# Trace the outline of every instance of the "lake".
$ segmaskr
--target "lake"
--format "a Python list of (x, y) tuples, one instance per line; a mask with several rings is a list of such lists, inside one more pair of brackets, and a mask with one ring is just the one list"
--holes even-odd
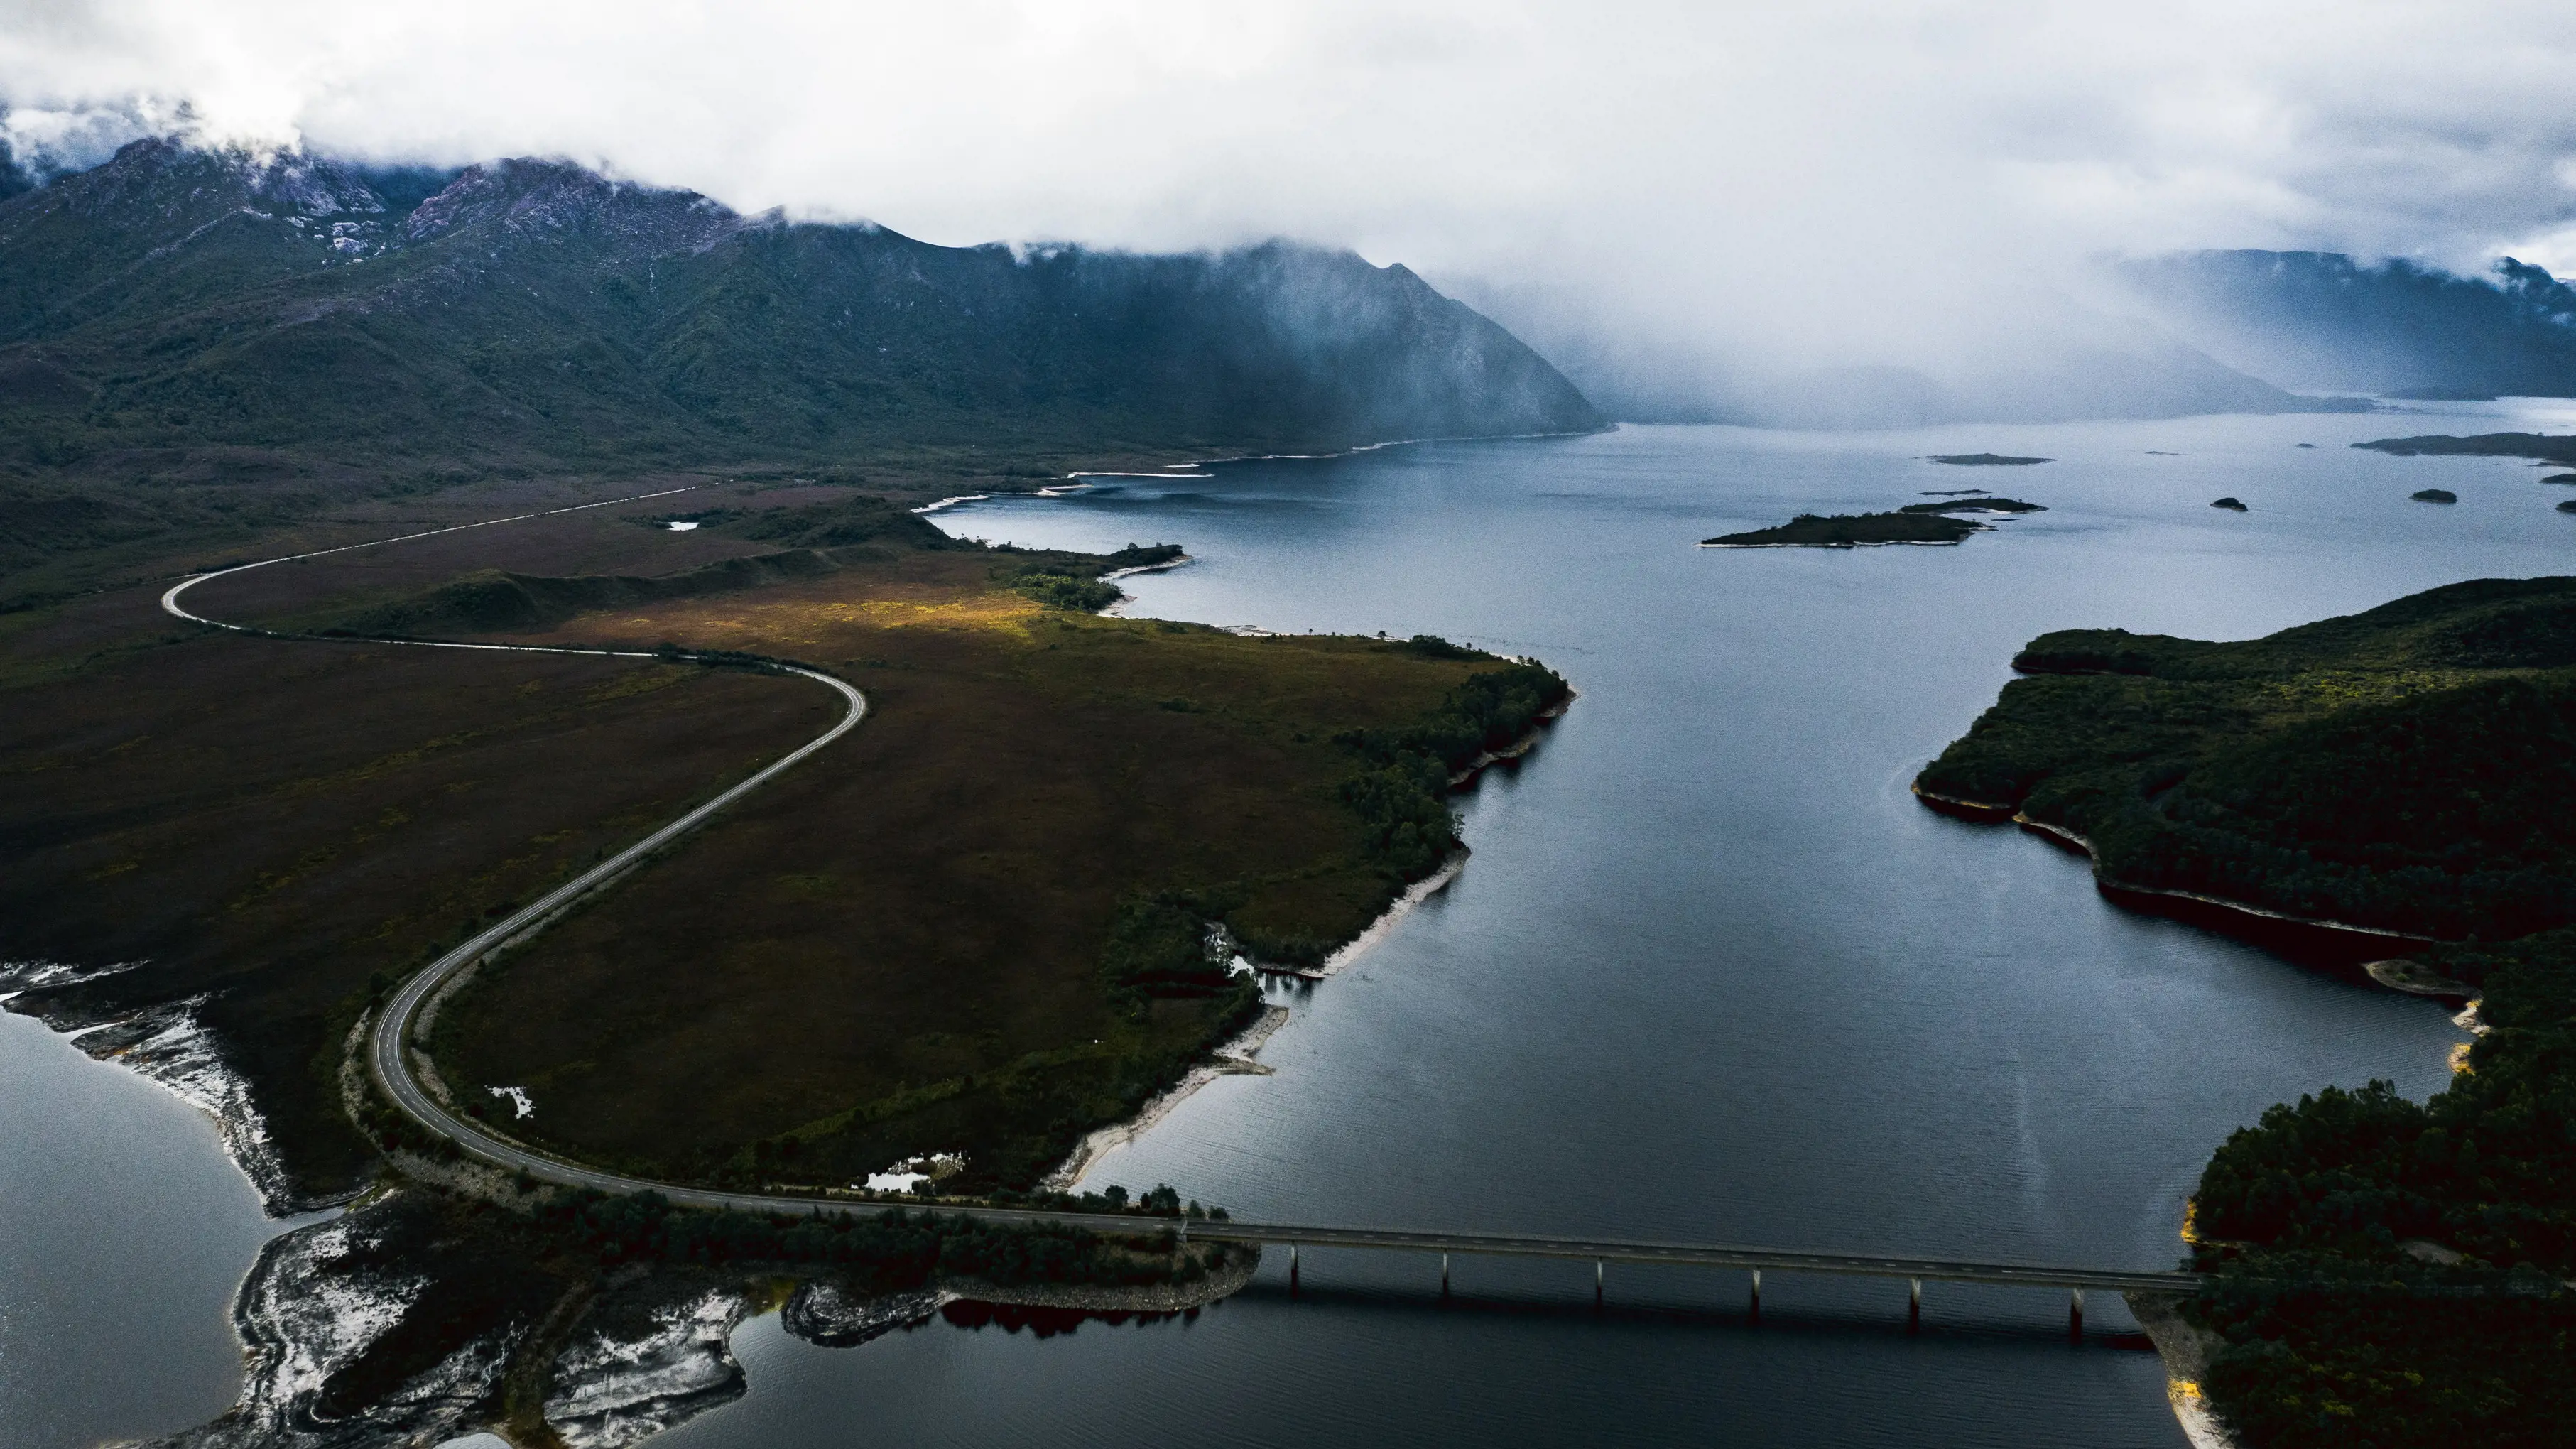
[[(2469, 577), (2570, 572), (2576, 524), (2523, 460), (2396, 459), (2347, 447), (2361, 437), (2576, 425), (2566, 406), (2439, 404), (2403, 413), (1833, 434), (1642, 426), (1590, 438), (1396, 447), (1336, 460), (1227, 463), (1184, 478), (1112, 478), (1065, 497), (993, 499), (934, 515), (955, 534), (1047, 547), (1181, 542), (1193, 564), (1127, 580), (1133, 614), (1288, 631), (1434, 633), (1556, 666), (1582, 696), (1533, 753), (1458, 798), (1473, 857), (1456, 880), (1333, 980), (1273, 993), (1294, 1015), (1261, 1053), (1276, 1075), (1222, 1077), (1088, 1174), (1085, 1186), (1168, 1184), (1246, 1217), (1403, 1227), (1511, 1230), (2161, 1268), (2175, 1263), (2183, 1202), (2214, 1145), (2278, 1099), (2386, 1077), (2417, 1098), (2440, 1088), (2457, 1031), (2440, 1009), (2103, 901), (2085, 863), (2025, 833), (1936, 817), (1907, 793), (1910, 776), (1991, 702), (2017, 646), (2045, 629), (2085, 626), (2243, 638)], [(762, 1317), (736, 1334), (751, 1394), (653, 1440), (655, 1446), (1495, 1442), (2180, 1445), (2156, 1361), (2116, 1303), (2093, 1298), (2086, 1341), (2070, 1346), (2057, 1295), (1927, 1284), (1923, 1332), (1906, 1334), (1903, 1284), (1768, 1276), (1760, 1324), (1746, 1321), (1742, 1274), (1612, 1267), (1599, 1310), (1584, 1266), (1460, 1259), (1444, 1301), (1435, 1259), (1307, 1251), (1296, 1296), (1276, 1250), (1249, 1291), (1187, 1319), (1066, 1324), (959, 1313), (851, 1350), (807, 1346)], [(1700, 537), (1974, 487), (2047, 505), (1954, 548), (1700, 550)], [(144, 1347), (0, 1327), (0, 1392), (21, 1394), (66, 1352), (137, 1365)], [(62, 1142), (0, 1141), (14, 1179), (117, 1169)], [(15, 1324), (49, 1245), (19, 1233), (1, 1267)], [(1940, 467), (1922, 455), (1988, 451), (2055, 458), (2037, 467)], [(257, 1238), (205, 1234), (202, 1251), (237, 1280)], [(221, 1325), (221, 1295), (192, 1282), (164, 1311)], [(140, 1233), (100, 1194), (92, 1223), (41, 1232)], [(14, 1060), (0, 1114), (32, 1097)], [(2428, 485), (2458, 493), (2452, 507), (2407, 498)]]

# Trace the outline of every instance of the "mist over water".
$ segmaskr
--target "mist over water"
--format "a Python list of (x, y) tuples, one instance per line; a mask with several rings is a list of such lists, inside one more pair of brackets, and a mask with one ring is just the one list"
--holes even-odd
[[(2087, 625), (2243, 638), (2464, 578), (2566, 571), (2576, 530), (2525, 462), (2389, 459), (2345, 444), (2384, 433), (2565, 424), (2565, 410), (2481, 408), (2434, 418), (2274, 418), (1834, 435), (1655, 427), (1558, 442), (1410, 447), (1331, 462), (1227, 465), (1212, 480), (1112, 480), (1072, 498), (992, 500), (937, 515), (953, 533), (1055, 547), (1182, 541), (1198, 562), (1129, 581), (1135, 614), (1293, 630), (1434, 632), (1550, 662), (1583, 692), (1538, 750), (1461, 800), (1474, 855), (1457, 881), (1330, 982), (1273, 992), (1295, 1015), (1261, 1053), (1277, 1076), (1221, 1078), (1087, 1175), (1086, 1186), (1169, 1184), (1248, 1217), (1400, 1227), (1512, 1230), (2162, 1268), (2177, 1261), (2182, 1203), (2215, 1145), (2274, 1101), (2385, 1076), (2417, 1098), (2441, 1087), (2456, 1030), (2441, 1009), (2103, 901), (2085, 863), (2028, 834), (1933, 816), (1906, 792), (1911, 774), (1991, 702), (2016, 647), (2043, 629)], [(943, 1319), (852, 1351), (813, 1349), (760, 1319), (737, 1335), (752, 1395), (656, 1441), (674, 1446), (839, 1444), (857, 1423), (898, 1442), (1085, 1444), (1191, 1439), (1278, 1445), (1502, 1442), (2179, 1445), (2159, 1366), (2116, 1302), (2093, 1296), (2086, 1344), (2069, 1348), (2060, 1296), (1927, 1284), (1926, 1332), (1904, 1335), (1904, 1285), (1768, 1275), (1761, 1326), (1745, 1323), (1743, 1275), (1611, 1266), (1603, 1313), (1582, 1265), (1457, 1260), (1447, 1304), (1429, 1256), (1305, 1251), (1298, 1297), (1274, 1249), (1253, 1289), (1194, 1318), (1054, 1331)], [(1704, 551), (1695, 539), (1809, 512), (1881, 508), (1972, 485), (2049, 506), (1956, 548)], [(2058, 459), (2033, 469), (1944, 469), (1920, 455), (1990, 450)], [(2407, 500), (2428, 483), (2460, 493), (2450, 510)]]

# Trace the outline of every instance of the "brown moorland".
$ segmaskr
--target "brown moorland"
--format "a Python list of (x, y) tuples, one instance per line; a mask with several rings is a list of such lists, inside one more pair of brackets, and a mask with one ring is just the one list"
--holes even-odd
[(1342, 731), (1399, 728), (1434, 711), (1454, 687), (1498, 662), (1352, 638), (1263, 637), (1045, 608), (995, 582), (1008, 556), (915, 550), (791, 585), (586, 616), (536, 638), (732, 649), (826, 663), (862, 685), (873, 703), (867, 726), (604, 901), (486, 973), (441, 1017), (441, 1071), (468, 1100), (494, 1085), (524, 1088), (535, 1116), (502, 1124), (543, 1144), (643, 1172), (702, 1180), (843, 1182), (921, 1152), (965, 1151), (963, 1188), (1026, 1187), (1063, 1156), (1083, 1131), (1131, 1111), (1243, 1017), (1248, 992), (1139, 996), (1104, 980), (1103, 951), (1126, 906), (1178, 897), (1254, 942), (1311, 947), (1356, 935), (1401, 885), (1370, 857), (1358, 818), (1337, 793), (1357, 764)]
[(347, 1122), (330, 1087), (344, 1035), (372, 989), (507, 908), (820, 729), (833, 710), (819, 691), (791, 680), (662, 664), (202, 636), (122, 648), (70, 673), (0, 691), (0, 958), (140, 966), (26, 1002), (59, 1023), (96, 1021), (187, 998), (249, 1082), (300, 1194), (341, 1189), (371, 1155)]

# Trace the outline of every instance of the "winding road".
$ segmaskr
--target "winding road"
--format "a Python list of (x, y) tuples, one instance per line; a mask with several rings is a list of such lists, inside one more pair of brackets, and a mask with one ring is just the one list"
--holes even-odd
[[(369, 1036), (368, 1069), (379, 1087), (406, 1117), (476, 1160), (551, 1184), (612, 1194), (656, 1193), (680, 1206), (780, 1214), (881, 1214), (902, 1205), (839, 1197), (724, 1192), (635, 1178), (589, 1168), (529, 1149), (450, 1112), (423, 1082), (411, 1039), (425, 1010), (460, 973), (499, 949), (527, 942), (585, 898), (607, 887), (717, 814), (842, 737), (864, 719), (869, 703), (857, 687), (814, 668), (775, 662), (767, 667), (814, 682), (840, 695), (846, 710), (827, 730), (444, 954), (405, 981), (384, 1005)], [(1153, 1234), (1178, 1227), (1184, 1236), (1215, 1241), (1442, 1253), (1455, 1253), (1752, 1269), (1771, 1270), (2133, 1292), (2188, 1293), (2200, 1282), (2196, 1274), (1783, 1250), (1712, 1244), (1315, 1226), (1060, 1212), (942, 1204), (939, 1212), (997, 1224), (1073, 1223), (1095, 1229)], [(160, 607), (178, 619), (250, 636), (324, 643), (713, 662), (696, 654), (298, 634), (227, 622), (188, 611), (180, 600), (197, 585), (249, 570), (469, 530), (692, 492), (692, 486), (412, 533), (221, 568), (186, 577), (163, 593)]]

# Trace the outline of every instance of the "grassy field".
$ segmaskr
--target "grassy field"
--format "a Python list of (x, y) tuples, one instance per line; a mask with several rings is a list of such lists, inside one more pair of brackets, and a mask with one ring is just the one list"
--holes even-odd
[(201, 1014), (251, 1081), (289, 1165), (309, 1191), (344, 1186), (369, 1157), (328, 1088), (344, 1032), (376, 981), (410, 968), (476, 924), (814, 732), (832, 713), (816, 692), (769, 678), (667, 666), (211, 637), (126, 650), (71, 674), (0, 692), (0, 856), (0, 957), (142, 965), (40, 1003), (59, 1019), (96, 1019), (144, 1005), (205, 995)]

